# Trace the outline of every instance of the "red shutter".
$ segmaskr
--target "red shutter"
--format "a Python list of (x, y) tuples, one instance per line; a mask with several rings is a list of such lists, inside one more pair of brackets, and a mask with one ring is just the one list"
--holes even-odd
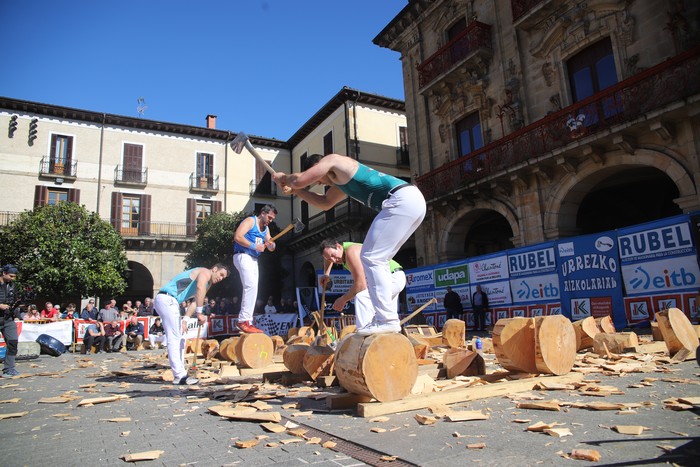
[(212, 204), (212, 214), (214, 214), (222, 211), (222, 202), (220, 201), (213, 201)]
[(118, 192), (112, 192), (111, 209), (111, 223), (117, 232), (121, 233), (121, 225), (122, 207), (123, 203), (122, 194)]
[(72, 170), (72, 155), (73, 137), (67, 137), (67, 150), (65, 166), (66, 174), (70, 176), (74, 176), (76, 175)]
[(150, 235), (151, 229), (151, 195), (141, 195), (141, 212), (139, 218), (139, 235)]
[(35, 188), (35, 192), (34, 207), (46, 205), (47, 201), (47, 194), (48, 190), (46, 186), (37, 185)]
[(78, 189), (69, 189), (68, 192), (68, 200), (69, 202), (73, 202), (77, 204), (79, 204), (80, 200), (80, 190)]
[[(53, 165), (56, 161), (55, 159), (56, 155), (56, 151), (57, 135), (53, 134), (51, 138), (51, 147), (48, 160), (46, 161), (51, 164), (50, 165), (51, 168), (53, 167)], [(48, 170), (52, 171), (52, 169), (51, 169)]]
[(196, 200), (191, 198), (187, 200), (186, 228), (186, 236), (194, 236), (196, 232)]

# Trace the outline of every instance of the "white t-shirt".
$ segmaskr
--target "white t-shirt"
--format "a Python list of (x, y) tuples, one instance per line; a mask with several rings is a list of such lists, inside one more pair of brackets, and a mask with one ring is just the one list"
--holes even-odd
[(266, 313), (277, 313), (277, 310), (275, 306), (273, 305), (269, 305), (269, 304), (264, 307), (265, 314)]

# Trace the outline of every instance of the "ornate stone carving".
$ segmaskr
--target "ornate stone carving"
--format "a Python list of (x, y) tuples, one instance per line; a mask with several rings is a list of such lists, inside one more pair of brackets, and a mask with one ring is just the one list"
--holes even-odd
[(634, 30), (636, 21), (634, 17), (625, 9), (622, 13), (622, 18), (620, 26), (619, 35), (621, 43), (625, 46), (630, 46), (634, 41)]
[(553, 83), (555, 72), (556, 71), (548, 59), (542, 66), (542, 73), (547, 87), (551, 87)]

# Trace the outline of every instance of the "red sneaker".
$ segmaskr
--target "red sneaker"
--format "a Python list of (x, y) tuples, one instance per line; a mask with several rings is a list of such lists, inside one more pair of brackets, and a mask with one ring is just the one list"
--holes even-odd
[(250, 323), (246, 322), (238, 322), (237, 325), (238, 329), (242, 332), (247, 333), (262, 333), (265, 331), (260, 330)]

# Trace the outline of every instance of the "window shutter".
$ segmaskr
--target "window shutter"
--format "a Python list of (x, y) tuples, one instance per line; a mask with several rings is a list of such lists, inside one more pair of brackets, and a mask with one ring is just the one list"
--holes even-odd
[(67, 143), (66, 160), (65, 165), (66, 163), (66, 167), (65, 169), (69, 175), (73, 176), (77, 175), (72, 172), (71, 167), (72, 169), (72, 149), (73, 137), (67, 137)]
[(139, 218), (139, 235), (143, 235), (147, 236), (150, 235), (151, 229), (151, 195), (141, 195), (141, 212)]
[(222, 211), (222, 202), (220, 201), (213, 201), (212, 204), (212, 214), (214, 214)]
[(111, 223), (117, 232), (121, 233), (121, 227), (122, 205), (123, 200), (122, 198), (122, 194), (118, 192), (113, 192), (111, 202)]
[(47, 196), (48, 190), (46, 186), (37, 185), (35, 188), (35, 192), (34, 207), (46, 205), (47, 201)]
[(57, 135), (53, 134), (51, 137), (51, 147), (49, 155), (49, 159), (48, 161), (51, 165), (57, 162), (56, 145), (57, 147)]
[(196, 232), (196, 200), (192, 198), (188, 199), (187, 200), (186, 227), (186, 236), (194, 236)]
[(68, 200), (69, 202), (73, 202), (77, 204), (79, 204), (80, 200), (80, 190), (78, 189), (69, 189), (68, 192)]

